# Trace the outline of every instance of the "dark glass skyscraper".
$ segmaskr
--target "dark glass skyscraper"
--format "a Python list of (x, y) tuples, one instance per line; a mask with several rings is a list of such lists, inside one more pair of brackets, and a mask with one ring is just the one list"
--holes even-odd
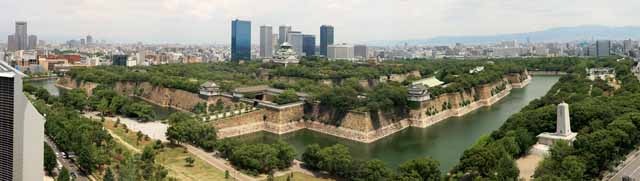
[(326, 57), (327, 55), (327, 53), (328, 45), (332, 45), (334, 42), (334, 27), (330, 25), (322, 25), (320, 28), (320, 54)]
[(232, 21), (232, 29), (231, 52), (232, 50), (231, 56), (231, 60), (235, 62), (242, 60), (247, 61), (251, 59), (251, 21), (245, 21), (236, 19)]
[(313, 35), (303, 35), (303, 51), (305, 54), (305, 56), (314, 56), (315, 54), (315, 49), (316, 43), (315, 36)]

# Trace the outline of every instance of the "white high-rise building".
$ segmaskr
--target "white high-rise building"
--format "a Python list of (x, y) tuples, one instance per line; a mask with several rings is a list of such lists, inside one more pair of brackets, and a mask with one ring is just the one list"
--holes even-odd
[(352, 45), (344, 44), (335, 44), (333, 45), (328, 45), (327, 52), (327, 58), (330, 60), (353, 60), (355, 59), (354, 52), (354, 48)]
[(18, 21), (15, 25), (15, 36), (17, 48), (19, 50), (27, 50), (28, 48), (28, 41), (27, 26), (27, 22), (22, 21)]
[(0, 163), (0, 180), (7, 181), (24, 181), (41, 180), (44, 178), (43, 165), (44, 122), (44, 117), (36, 110), (23, 93), (23, 83), (22, 79), (25, 75), (14, 69), (3, 61), (0, 61)]
[(265, 25), (260, 27), (260, 57), (272, 57), (273, 55), (273, 28), (270, 26)]
[(292, 29), (292, 27), (291, 26), (281, 25), (279, 28), (279, 35), (278, 45), (280, 45), (284, 43), (284, 42), (288, 42), (287, 37), (288, 39), (288, 34)]
[(303, 54), (303, 43), (304, 35), (300, 32), (294, 32), (292, 31), (288, 33), (289, 38), (286, 39), (288, 39), (288, 43), (290, 44), (292, 48), (298, 56), (304, 55)]

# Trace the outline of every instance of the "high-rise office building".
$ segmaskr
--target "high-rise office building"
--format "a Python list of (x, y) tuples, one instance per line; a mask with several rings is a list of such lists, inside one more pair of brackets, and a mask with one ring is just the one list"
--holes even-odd
[(86, 44), (86, 40), (83, 38), (80, 39), (80, 44), (81, 46), (85, 46)]
[(596, 56), (601, 57), (605, 57), (610, 56), (611, 42), (610, 40), (598, 40), (596, 43), (596, 52), (597, 52)]
[(278, 46), (284, 43), (284, 42), (288, 42), (287, 38), (289, 37), (288, 34), (292, 29), (292, 27), (291, 26), (281, 25), (279, 28), (279, 35)]
[(279, 41), (279, 37), (278, 34), (272, 34), (272, 50), (274, 50), (274, 52), (278, 50), (276, 49), (279, 49), (280, 45), (278, 42)]
[(623, 43), (623, 54), (628, 55), (630, 52), (631, 51), (637, 47), (637, 42), (634, 41), (630, 39), (626, 40), (624, 40)]
[(299, 56), (303, 54), (303, 34), (300, 32), (295, 31), (291, 31), (286, 34), (290, 37), (287, 38), (288, 42), (292, 47), (292, 48), (296, 53)]
[(87, 35), (86, 37), (86, 41), (87, 45), (93, 45), (94, 44), (93, 37), (91, 35)]
[(15, 27), (15, 36), (17, 44), (18, 50), (24, 50), (28, 49), (28, 41), (27, 26), (27, 22), (19, 21), (17, 21)]
[(368, 49), (366, 45), (354, 45), (354, 56), (357, 58), (365, 59), (368, 58)]
[(232, 21), (232, 30), (231, 51), (232, 49), (231, 60), (237, 62), (242, 60), (246, 61), (251, 60), (251, 21), (245, 21), (236, 19)]
[(31, 49), (35, 49), (37, 48), (38, 40), (36, 35), (29, 35), (28, 38), (28, 49), (33, 50)]
[(328, 47), (329, 45), (333, 45), (334, 41), (334, 27), (330, 25), (322, 25), (320, 28), (320, 55), (326, 56), (328, 55), (327, 53)]
[(8, 41), (7, 39), (8, 49), (10, 51), (14, 51), (18, 50), (17, 41), (15, 35), (8, 35)]
[(22, 79), (25, 75), (14, 69), (3, 61), (0, 61), (0, 163), (0, 180), (12, 181), (35, 180), (40, 180), (44, 179), (43, 164), (44, 118), (31, 104), (23, 93), (23, 83)]
[(273, 28), (270, 26), (266, 26), (266, 25), (260, 27), (260, 57), (272, 57), (273, 55)]
[(335, 45), (329, 45), (327, 48), (327, 58), (331, 60), (354, 60), (354, 49), (352, 45), (342, 44), (337, 44)]
[(316, 40), (314, 35), (303, 35), (303, 51), (305, 56), (314, 56), (315, 54)]
[(112, 65), (117, 66), (127, 66), (128, 56), (126, 55), (112, 55), (111, 59), (112, 61)]

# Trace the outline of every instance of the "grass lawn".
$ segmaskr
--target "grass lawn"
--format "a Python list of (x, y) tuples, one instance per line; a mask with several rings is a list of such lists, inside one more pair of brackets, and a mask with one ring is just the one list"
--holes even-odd
[[(291, 181), (334, 181), (331, 179), (316, 178), (310, 175), (305, 174), (298, 172), (293, 172), (293, 179), (292, 177)], [(284, 176), (275, 177), (275, 181), (286, 181), (288, 175), (282, 175)]]
[(103, 125), (106, 128), (110, 130), (115, 134), (119, 136), (121, 139), (140, 150), (143, 150), (146, 145), (151, 143), (155, 140), (148, 140), (148, 141), (143, 137), (139, 143), (137, 141), (137, 132), (130, 130), (127, 133), (124, 128), (125, 125), (123, 124), (118, 125), (118, 128), (114, 127), (115, 122), (107, 119)]
[[(232, 179), (224, 179), (224, 171), (219, 170), (200, 159), (196, 156), (184, 151), (183, 147), (177, 147), (165, 146), (164, 150), (156, 154), (156, 163), (163, 165), (169, 172), (168, 176), (182, 181), (201, 180), (234, 180)], [(124, 141), (137, 148), (142, 151), (145, 146), (155, 142), (155, 140), (151, 139), (147, 141), (143, 139), (137, 144), (137, 135), (135, 131), (129, 130), (127, 134), (122, 124), (115, 128), (114, 125), (115, 122), (108, 119), (102, 124), (113, 133), (118, 136)], [(188, 157), (192, 157), (195, 161), (192, 167), (188, 166), (185, 160)], [(127, 148), (123, 146), (123, 148)]]
[[(179, 180), (233, 180), (231, 179), (224, 179), (224, 172), (215, 168), (211, 166), (207, 163), (193, 155), (189, 153), (185, 153), (183, 147), (165, 147), (164, 151), (160, 152), (156, 157), (156, 162), (164, 166), (169, 170), (169, 176), (175, 178)], [(186, 157), (191, 157), (195, 159), (193, 167), (188, 166), (185, 160)]]

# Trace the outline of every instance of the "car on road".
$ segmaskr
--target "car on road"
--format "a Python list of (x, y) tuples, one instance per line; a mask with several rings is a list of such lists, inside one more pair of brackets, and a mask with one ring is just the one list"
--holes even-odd
[(622, 179), (622, 181), (634, 181), (637, 179), (632, 178), (629, 176), (623, 176)]

